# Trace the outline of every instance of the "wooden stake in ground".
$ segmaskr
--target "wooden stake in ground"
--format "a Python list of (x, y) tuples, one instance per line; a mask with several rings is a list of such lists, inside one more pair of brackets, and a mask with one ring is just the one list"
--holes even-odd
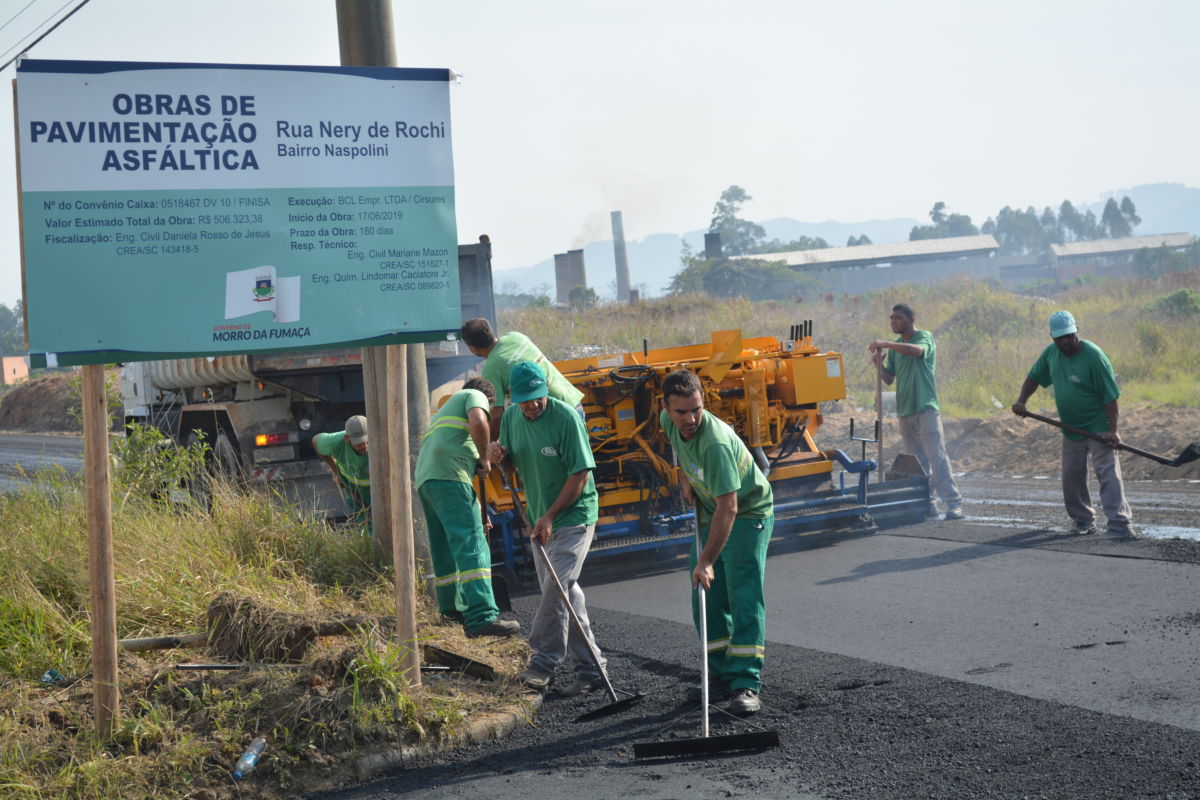
[(396, 605), (396, 637), (403, 650), (401, 666), (405, 669), (410, 685), (421, 685), (420, 664), (415, 610), (416, 600), (416, 563), (413, 531), (411, 482), (408, 440), (407, 399), (407, 348), (403, 345), (388, 345), (386, 349), (386, 373), (389, 377), (388, 386), (387, 436), (390, 443), (388, 479), (388, 493), (391, 498), (391, 515)]
[[(371, 459), (372, 504), (378, 491), (387, 496), (386, 529), (391, 538), (397, 609), (396, 634), (398, 642), (405, 648), (403, 662), (411, 685), (420, 685), (420, 658), (416, 640), (415, 581), (407, 404), (407, 352), (403, 345), (390, 345), (385, 348), (364, 348), (364, 392), (368, 399), (368, 427), (372, 438), (387, 448), (382, 475), (375, 472), (381, 460)], [(344, 66), (372, 66), (393, 67), (397, 64), (391, 7), (389, 0), (337, 0), (336, 5), (341, 61)], [(367, 368), (368, 358), (373, 358), (373, 374)], [(373, 517), (377, 525), (382, 521), (378, 515)], [(372, 412), (371, 397), (377, 404)], [(373, 442), (369, 452), (376, 452)]]
[(103, 365), (87, 365), (82, 367), (82, 404), (84, 433), (85, 483), (88, 529), (94, 707), (97, 739), (102, 742), (111, 738), (119, 717), (120, 708), (117, 659), (116, 612), (113, 555), (107, 409)]

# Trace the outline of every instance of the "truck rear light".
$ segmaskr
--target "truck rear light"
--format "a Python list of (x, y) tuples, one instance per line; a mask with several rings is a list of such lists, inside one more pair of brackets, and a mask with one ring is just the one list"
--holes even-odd
[(257, 434), (255, 438), (255, 444), (260, 447), (294, 443), (298, 440), (298, 435), (294, 432), (290, 433)]

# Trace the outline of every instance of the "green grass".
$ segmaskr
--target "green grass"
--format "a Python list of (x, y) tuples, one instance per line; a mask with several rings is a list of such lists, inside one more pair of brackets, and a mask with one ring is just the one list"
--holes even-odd
[[(81, 484), (58, 469), (38, 475), (25, 490), (0, 498), (0, 798), (126, 798), (181, 797), (203, 788), (212, 798), (233, 796), (229, 768), (253, 736), (267, 736), (271, 746), (254, 780), (241, 783), (237, 796), (290, 796), (306, 788), (316, 753), (344, 753), (367, 743), (444, 737), (461, 721), (464, 702), (423, 689), (413, 694), (400, 667), (400, 647), (373, 634), (339, 644), (354, 649), (343, 675), (319, 686), (309, 670), (259, 669), (228, 673), (179, 673), (170, 664), (203, 654), (163, 652), (121, 657), (122, 712), (115, 736), (102, 746), (95, 745), (90, 695), (43, 686), (38, 678), (51, 667), (85, 688), (91, 667), (86, 517)], [(389, 569), (376, 562), (370, 537), (360, 532), (336, 530), (260, 495), (244, 495), (218, 484), (208, 514), (195, 507), (174, 507), (151, 498), (144, 470), (132, 468), (127, 458), (115, 472), (113, 518), (118, 636), (123, 638), (203, 631), (207, 603), (222, 591), (247, 596), (272, 607), (321, 619), (354, 614), (394, 614), (394, 594)], [(425, 621), (433, 615), (422, 597), (418, 612)]]
[(1126, 403), (1195, 406), (1200, 404), (1196, 375), (1200, 373), (1200, 349), (1194, 346), (1195, 331), (1200, 327), (1200, 301), (1191, 287), (1200, 285), (1200, 270), (1149, 280), (1093, 279), (1070, 286), (1049, 297), (1015, 293), (985, 282), (961, 281), (930, 286), (908, 285), (860, 296), (806, 298), (799, 302), (765, 301), (688, 296), (647, 301), (636, 307), (608, 305), (578, 313), (549, 308), (501, 312), (500, 330), (519, 330), (533, 338), (552, 359), (565, 358), (576, 345), (598, 345), (610, 352), (640, 351), (645, 338), (651, 348), (708, 342), (712, 331), (740, 328), (745, 336), (786, 336), (791, 324), (811, 318), (817, 347), (844, 354), (848, 397), (864, 407), (873, 404), (875, 378), (866, 347), (873, 338), (892, 338), (887, 318), (894, 303), (907, 302), (918, 312), (917, 325), (935, 333), (939, 399), (947, 416), (987, 416), (1014, 401), (1028, 369), (1050, 341), (1046, 320), (1055, 309), (1070, 309), (1079, 322), (1081, 336), (1098, 344), (1112, 360)]

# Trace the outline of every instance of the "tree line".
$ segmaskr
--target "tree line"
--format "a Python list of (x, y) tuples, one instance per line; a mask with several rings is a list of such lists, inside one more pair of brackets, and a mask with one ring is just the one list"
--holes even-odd
[(24, 336), (24, 318), (23, 305), (21, 300), (17, 300), (12, 309), (0, 302), (0, 356), (25, 355)]
[(1081, 214), (1069, 200), (1063, 200), (1057, 212), (1047, 205), (1040, 213), (1031, 205), (1023, 211), (1006, 206), (977, 228), (968, 215), (948, 213), (946, 202), (936, 202), (928, 214), (932, 224), (913, 226), (909, 241), (983, 234), (991, 234), (997, 241), (1000, 255), (1025, 255), (1048, 252), (1051, 244), (1128, 237), (1141, 222), (1132, 199), (1125, 195), (1119, 203), (1115, 198), (1108, 198), (1099, 218), (1090, 210)]
[[(793, 240), (767, 239), (765, 228), (740, 216), (743, 206), (753, 198), (741, 187), (734, 184), (725, 190), (715, 204), (708, 232), (721, 234), (722, 259), (707, 259), (684, 242), (680, 270), (671, 278), (670, 293), (704, 292), (716, 296), (743, 296), (752, 299), (773, 299), (802, 293), (805, 282), (801, 274), (779, 262), (727, 258), (826, 248), (831, 245), (820, 237), (802, 236)], [(931, 224), (913, 226), (909, 241), (986, 234), (996, 237), (1000, 255), (1028, 255), (1048, 252), (1051, 244), (1130, 236), (1141, 221), (1133, 201), (1126, 195), (1120, 202), (1110, 197), (1098, 218), (1093, 211), (1079, 212), (1069, 200), (1064, 200), (1057, 211), (1047, 206), (1040, 214), (1032, 205), (1023, 211), (1006, 206), (978, 227), (967, 214), (952, 213), (943, 201), (936, 202), (929, 213)], [(1163, 254), (1153, 253), (1142, 255), (1145, 273), (1161, 272)], [(872, 244), (866, 234), (848, 237), (847, 247)]]

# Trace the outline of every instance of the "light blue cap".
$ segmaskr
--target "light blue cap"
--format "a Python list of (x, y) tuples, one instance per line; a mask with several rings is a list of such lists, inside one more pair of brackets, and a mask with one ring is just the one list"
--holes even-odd
[(1076, 322), (1073, 316), (1069, 311), (1061, 310), (1052, 314), (1049, 319), (1050, 334), (1052, 338), (1056, 338), (1077, 332), (1077, 327)]

